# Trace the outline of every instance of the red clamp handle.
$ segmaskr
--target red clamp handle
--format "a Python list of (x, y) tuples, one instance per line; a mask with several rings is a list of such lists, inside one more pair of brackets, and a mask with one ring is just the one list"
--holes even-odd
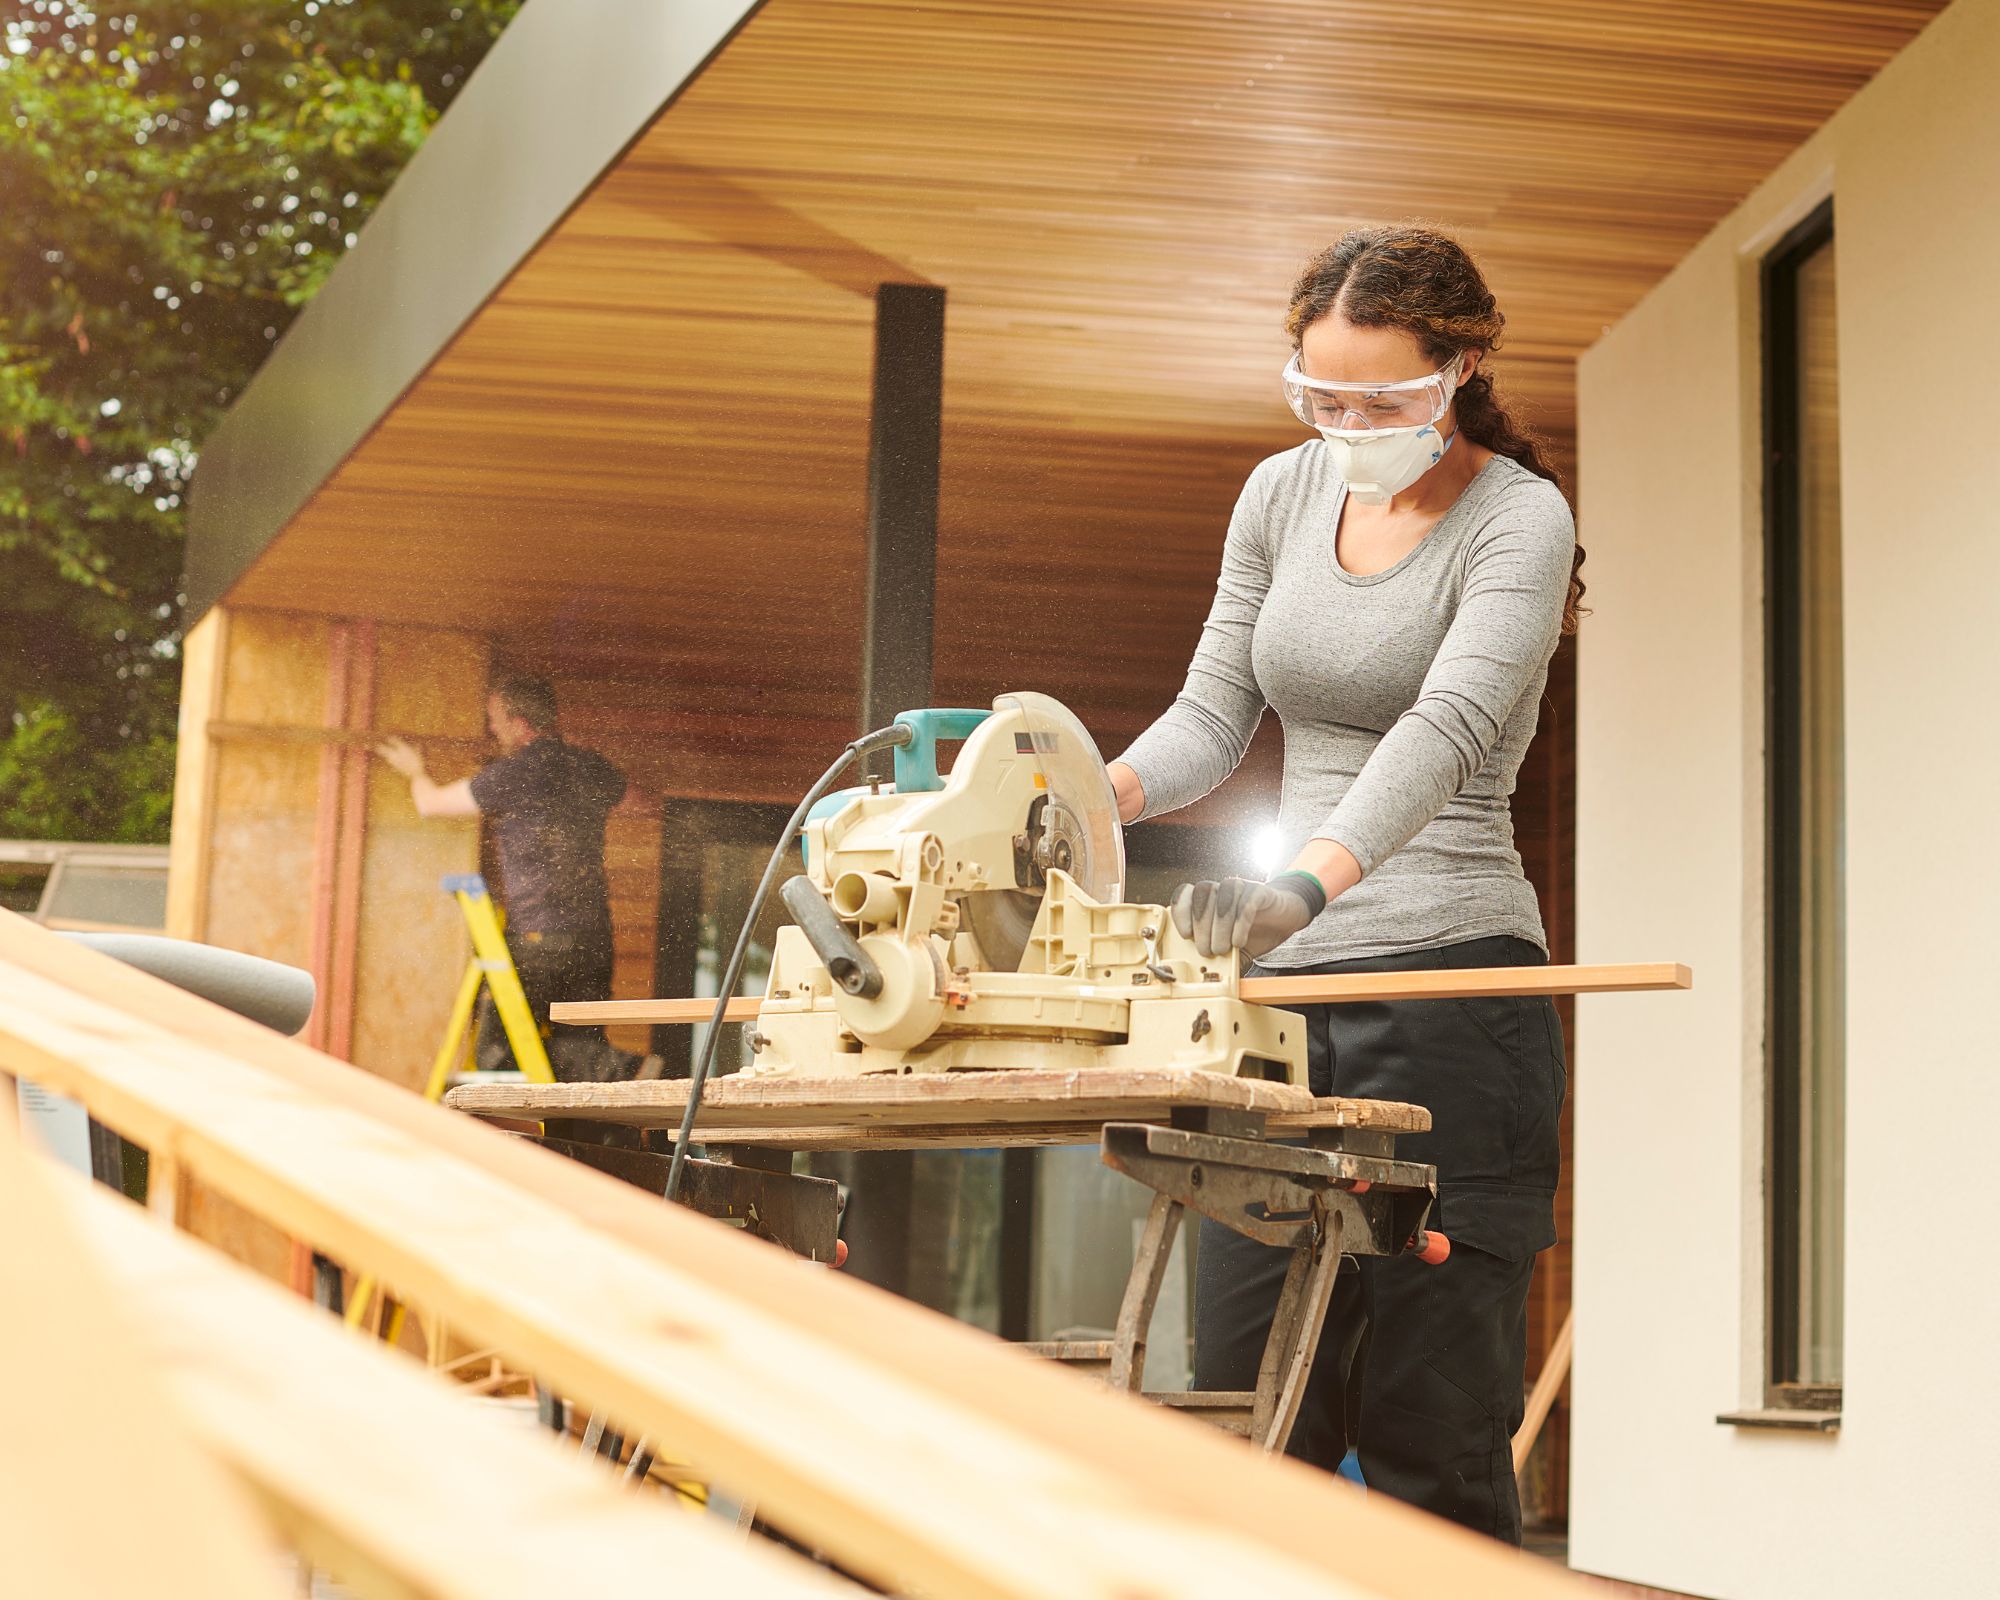
[(1412, 1237), (1408, 1247), (1421, 1260), (1433, 1266), (1447, 1260), (1451, 1252), (1451, 1243), (1447, 1236), (1435, 1230), (1418, 1229)]

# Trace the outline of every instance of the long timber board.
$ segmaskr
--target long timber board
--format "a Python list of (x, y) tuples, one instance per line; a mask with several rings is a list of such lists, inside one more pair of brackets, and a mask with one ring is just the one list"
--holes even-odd
[[(1691, 970), (1683, 964), (1665, 962), (1249, 977), (1240, 980), (1239, 993), (1244, 1001), (1275, 1006), (1520, 995), (1539, 996), (1683, 990), (1693, 987)], [(558, 1003), (550, 1012), (555, 1021), (572, 1024), (647, 1024), (708, 1023), (714, 1015), (714, 999), (673, 999)], [(762, 1001), (756, 996), (736, 996), (727, 1003), (724, 1022), (754, 1021)]]

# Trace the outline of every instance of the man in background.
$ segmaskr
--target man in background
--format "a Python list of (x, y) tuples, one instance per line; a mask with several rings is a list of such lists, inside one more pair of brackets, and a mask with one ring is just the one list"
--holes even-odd
[[(491, 824), (499, 865), (506, 940), (532, 1012), (549, 1039), (550, 1066), (560, 1081), (611, 1081), (641, 1075), (640, 1058), (611, 1046), (600, 1027), (548, 1026), (551, 1003), (610, 999), (614, 952), (604, 855), (606, 819), (628, 791), (624, 773), (601, 755), (566, 744), (557, 730), (557, 695), (547, 678), (518, 675), (499, 684), (488, 696), (488, 726), (504, 753), (469, 779), (438, 785), (428, 776), (421, 753), (399, 738), (378, 745), (377, 753), (410, 781), (414, 805), (422, 817), (486, 817)], [(483, 995), (476, 1059), (485, 1071), (512, 1064), (512, 1054), (489, 997)]]

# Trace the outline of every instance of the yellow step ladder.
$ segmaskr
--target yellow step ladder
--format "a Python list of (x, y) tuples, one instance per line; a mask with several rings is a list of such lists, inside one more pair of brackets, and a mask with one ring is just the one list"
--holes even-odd
[[(483, 876), (476, 874), (445, 875), (441, 887), (459, 901), (474, 947), (423, 1094), (428, 1101), (439, 1102), (456, 1073), (471, 1067), (476, 1035), (474, 1016), (481, 986), (489, 991), (518, 1068), (531, 1083), (555, 1082), (540, 1029), (534, 1017), (503, 934), (503, 914), (492, 902)], [(343, 1313), (347, 1326), (358, 1328), (364, 1320), (375, 1286), (373, 1278), (359, 1277)], [(382, 1334), (386, 1343), (396, 1343), (403, 1328), (404, 1308), (397, 1304)]]
[(460, 903), (473, 941), (473, 955), (465, 973), (425, 1090), (425, 1099), (435, 1102), (442, 1098), (455, 1067), (462, 1069), (470, 1059), (475, 1033), (473, 1017), (479, 990), (483, 984), (490, 992), (519, 1069), (531, 1083), (555, 1082), (539, 1027), (531, 1011), (504, 938), (501, 914), (491, 901), (484, 878), (478, 874), (446, 875), (441, 886)]

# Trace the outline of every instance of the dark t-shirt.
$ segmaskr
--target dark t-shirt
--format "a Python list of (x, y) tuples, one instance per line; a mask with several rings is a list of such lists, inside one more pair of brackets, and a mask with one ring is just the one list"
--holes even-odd
[(625, 774), (601, 755), (569, 746), (548, 734), (484, 767), (470, 782), (471, 795), (493, 825), (510, 931), (610, 938), (610, 920), (604, 858), (605, 818), (627, 791)]

